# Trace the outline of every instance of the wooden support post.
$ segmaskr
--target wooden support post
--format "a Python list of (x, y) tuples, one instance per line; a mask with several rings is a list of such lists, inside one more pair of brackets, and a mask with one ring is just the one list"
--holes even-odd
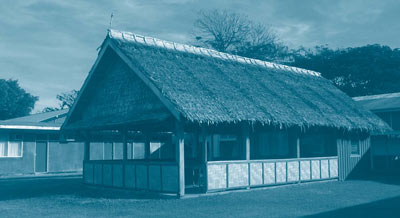
[(184, 196), (185, 192), (185, 175), (184, 156), (184, 128), (183, 123), (182, 123), (178, 121), (176, 123), (176, 134), (177, 138), (176, 149), (176, 159), (178, 166), (178, 196), (180, 197)]
[[(244, 141), (245, 151), (245, 160), (249, 161), (251, 157), (250, 148), (250, 127), (246, 122), (243, 126), (242, 131), (242, 136)], [(247, 189), (249, 189), (251, 184), (250, 177), (251, 179), (251, 173), (250, 164), (248, 161), (248, 184)]]
[(126, 172), (125, 167), (126, 169), (127, 155), (127, 132), (126, 130), (122, 130), (121, 132), (122, 134), (123, 150), (123, 155), (122, 172), (122, 181), (123, 187), (126, 187), (125, 180), (126, 176), (125, 174)]
[(299, 178), (298, 183), (301, 183), (301, 167), (300, 152), (300, 136), (298, 136), (296, 142), (296, 155), (298, 162), (298, 172)]
[(146, 185), (147, 189), (150, 189), (150, 184), (149, 179), (150, 181), (149, 170), (150, 154), (150, 141), (151, 141), (150, 137), (150, 133), (148, 132), (144, 132), (145, 136), (145, 161), (147, 162), (146, 167), (147, 183)]
[(84, 145), (84, 161), (89, 161), (90, 159), (90, 134), (89, 132), (85, 132), (84, 136), (85, 140)]
[(122, 135), (123, 149), (123, 161), (126, 162), (127, 160), (127, 155), (128, 157), (127, 152), (127, 131), (125, 130), (123, 130), (121, 131)]
[(371, 137), (369, 137), (368, 140), (369, 140), (370, 150), (370, 162), (371, 166), (369, 167), (371, 167), (371, 171), (373, 172), (375, 171), (374, 166), (374, 152), (373, 148), (374, 150), (373, 146), (374, 147), (371, 140)]
[(201, 131), (200, 136), (202, 144), (201, 143), (202, 155), (201, 162), (204, 166), (203, 167), (203, 176), (204, 192), (207, 192), (208, 190), (208, 176), (207, 163), (208, 159), (207, 155), (208, 143), (207, 135), (207, 131), (205, 126), (201, 126)]
[(300, 159), (300, 137), (297, 137), (296, 144), (297, 150), (296, 148), (297, 154), (296, 155), (297, 159)]
[(144, 132), (145, 138), (145, 160), (148, 161), (150, 160), (150, 136), (148, 132)]
[(250, 160), (250, 128), (248, 124), (244, 124), (243, 127), (242, 131), (242, 135), (244, 140), (245, 152), (245, 160)]

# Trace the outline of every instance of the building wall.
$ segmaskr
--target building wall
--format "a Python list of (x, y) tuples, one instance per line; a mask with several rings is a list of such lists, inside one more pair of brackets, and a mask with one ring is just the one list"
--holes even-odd
[(83, 159), (83, 154), (84, 148), (83, 150), (84, 143), (78, 142), (61, 143), (57, 142), (49, 142), (48, 155), (49, 153), (48, 160), (48, 172), (65, 172), (78, 171), (82, 171), (83, 165), (82, 167)]
[[(17, 134), (23, 136), (22, 149), (23, 150), (22, 157), (0, 157), (0, 176), (7, 176), (33, 174), (35, 173), (35, 164), (36, 142), (36, 134), (46, 134), (46, 132), (18, 131), (0, 131), (0, 140), (8, 140), (9, 134)], [(84, 143), (80, 142), (75, 142), (61, 143), (57, 141), (48, 141), (47, 166), (47, 172), (51, 173), (62, 172), (73, 172), (82, 171), (83, 165), (83, 150)]]
[[(34, 173), (34, 163), (35, 147), (35, 143), (34, 138), (30, 135), (26, 135), (23, 142), (22, 147), (23, 150), (22, 157), (1, 157), (0, 160), (0, 176), (10, 175), (29, 174)], [(8, 139), (8, 133), (6, 132), (0, 132), (0, 138), (3, 139)]]
[(400, 137), (389, 137), (385, 135), (380, 135), (378, 136), (372, 136), (371, 139), (372, 164), (372, 169), (376, 172), (381, 172), (388, 173), (399, 172), (400, 168)]
[[(398, 172), (400, 169), (400, 158), (399, 160), (400, 152), (400, 135), (381, 135), (377, 136), (371, 136), (372, 167), (375, 172), (385, 172), (389, 173)], [(375, 112), (374, 113), (387, 123), (395, 131), (400, 131), (400, 112), (398, 109), (397, 111)]]
[(337, 139), (338, 156), (339, 176), (339, 180), (343, 181), (349, 178), (360, 177), (365, 176), (370, 170), (370, 137), (363, 139), (359, 140), (360, 155), (351, 155), (351, 139)]

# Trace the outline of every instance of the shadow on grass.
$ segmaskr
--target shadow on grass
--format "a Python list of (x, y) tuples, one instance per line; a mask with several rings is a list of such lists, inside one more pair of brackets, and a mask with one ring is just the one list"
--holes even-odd
[(400, 174), (381, 174), (375, 173), (367, 176), (356, 178), (349, 179), (351, 180), (372, 181), (377, 182), (379, 183), (391, 185), (396, 185), (400, 186)]
[(395, 197), (359, 205), (343, 208), (326, 212), (316, 214), (303, 217), (307, 218), (320, 217), (324, 218), (331, 217), (386, 217), (384, 218), (391, 217), (400, 217), (400, 196)]
[(82, 178), (78, 177), (73, 178), (44, 178), (24, 179), (4, 180), (0, 180), (0, 201), (31, 198), (38, 197), (62, 195), (67, 195), (83, 197), (94, 198), (124, 199), (153, 199), (170, 198), (174, 196), (161, 196), (155, 193), (136, 192), (123, 190), (102, 188), (98, 188), (85, 185), (82, 182)]

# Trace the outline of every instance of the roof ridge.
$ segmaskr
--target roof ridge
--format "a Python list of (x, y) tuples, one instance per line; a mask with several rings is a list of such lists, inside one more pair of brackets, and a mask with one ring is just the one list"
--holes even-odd
[(186, 44), (179, 43), (162, 40), (157, 38), (144, 36), (130, 32), (108, 29), (108, 35), (110, 38), (133, 42), (150, 46), (161, 47), (172, 50), (201, 55), (227, 60), (249, 64), (256, 65), (268, 68), (279, 69), (284, 69), (295, 73), (308, 75), (320, 77), (321, 75), (320, 73), (313, 71), (295, 67), (261, 60), (257, 59), (239, 56), (217, 51), (212, 49), (198, 47)]

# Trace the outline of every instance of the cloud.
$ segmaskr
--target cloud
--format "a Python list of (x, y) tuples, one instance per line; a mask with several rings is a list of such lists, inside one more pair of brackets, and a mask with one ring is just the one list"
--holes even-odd
[(97, 55), (96, 48), (100, 45), (106, 34), (106, 29), (109, 28), (110, 14), (115, 13), (111, 27), (178, 42), (187, 42), (191, 40), (190, 32), (198, 10), (219, 8), (247, 14), (250, 18), (268, 25), (278, 33), (283, 42), (292, 47), (303, 45), (309, 47), (322, 44), (328, 44), (334, 47), (345, 47), (376, 43), (384, 44), (400, 48), (398, 37), (400, 30), (399, 14), (400, 2), (395, 0), (378, 1), (370, 0), (323, 0), (319, 1), (307, 0), (284, 0), (255, 0), (251, 1), (235, 0), (130, 0), (113, 1), (103, 0), (91, 1), (69, 0), (3, 0), (0, 10), (0, 24), (2, 28), (0, 32), (0, 78), (11, 78), (18, 79), (23, 87), (41, 98), (35, 110), (39, 110), (46, 106), (56, 106), (55, 94), (80, 88)]

